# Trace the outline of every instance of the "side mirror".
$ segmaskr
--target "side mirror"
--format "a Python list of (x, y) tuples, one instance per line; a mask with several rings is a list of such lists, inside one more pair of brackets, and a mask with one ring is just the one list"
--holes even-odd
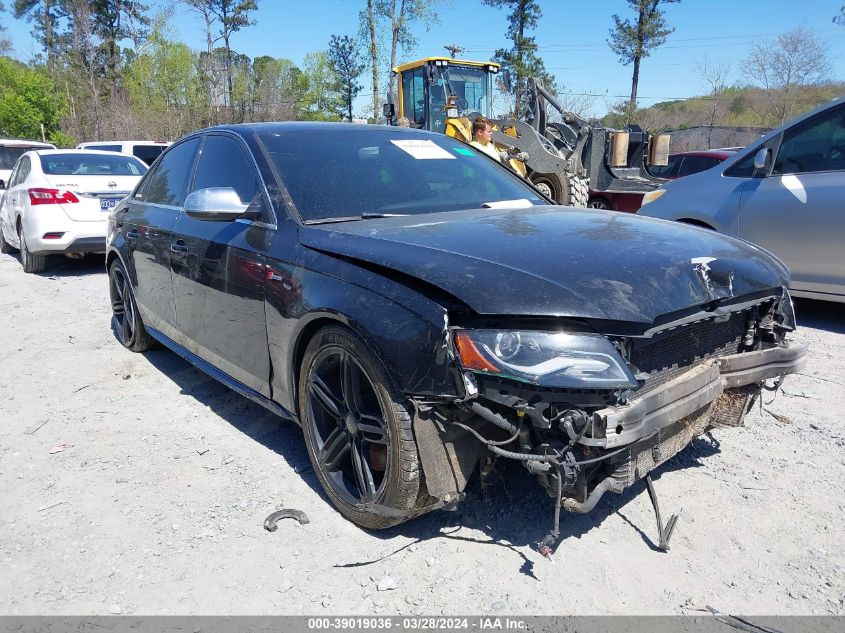
[(755, 176), (764, 176), (768, 171), (771, 154), (770, 148), (763, 148), (757, 152), (754, 158), (753, 164), (755, 171)]
[(395, 105), (392, 103), (384, 103), (383, 106), (383, 113), (384, 117), (388, 120), (392, 120), (395, 116)]
[(249, 206), (241, 201), (236, 191), (230, 187), (213, 187), (194, 191), (187, 196), (184, 208), (186, 214), (190, 217), (201, 220), (218, 221), (231, 221), (243, 216), (246, 212)]

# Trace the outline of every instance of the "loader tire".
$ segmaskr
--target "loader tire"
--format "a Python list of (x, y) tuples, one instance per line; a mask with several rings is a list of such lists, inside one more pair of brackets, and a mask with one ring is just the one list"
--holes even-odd
[(540, 191), (560, 205), (578, 207), (586, 207), (588, 199), (588, 187), (587, 180), (566, 172), (560, 174), (554, 173), (547, 174), (535, 172), (530, 175), (529, 179)]
[(589, 195), (588, 188), (588, 181), (573, 174), (566, 174), (569, 186), (569, 201), (567, 204), (574, 207), (587, 207)]

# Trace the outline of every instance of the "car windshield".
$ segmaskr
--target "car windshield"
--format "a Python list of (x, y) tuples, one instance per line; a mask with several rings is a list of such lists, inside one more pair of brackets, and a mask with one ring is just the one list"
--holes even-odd
[(69, 153), (67, 154), (48, 154), (39, 156), (43, 172), (48, 175), (99, 175), (122, 176), (140, 176), (147, 172), (147, 166), (137, 159), (126, 156), (92, 153)]
[(435, 134), (421, 134), (401, 130), (352, 128), (346, 130), (335, 127), (330, 129), (285, 131), (258, 135), (302, 218), (305, 222), (388, 214), (399, 215), (428, 213), (480, 207), (510, 201), (524, 205), (543, 205), (548, 203), (517, 176), (474, 149), (453, 138)]

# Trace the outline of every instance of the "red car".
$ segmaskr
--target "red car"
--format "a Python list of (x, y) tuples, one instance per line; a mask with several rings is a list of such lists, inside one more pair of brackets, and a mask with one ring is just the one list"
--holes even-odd
[[(733, 155), (739, 148), (720, 149), (682, 152), (670, 154), (667, 166), (650, 166), (649, 171), (656, 177), (668, 179), (675, 179), (709, 169), (715, 166)], [(598, 192), (590, 190), (589, 194), (588, 207), (592, 208), (630, 212), (636, 212), (640, 207), (644, 193), (615, 192)]]

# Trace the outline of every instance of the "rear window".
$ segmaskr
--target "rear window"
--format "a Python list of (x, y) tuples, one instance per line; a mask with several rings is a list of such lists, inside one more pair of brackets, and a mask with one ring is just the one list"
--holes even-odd
[(102, 175), (125, 176), (140, 176), (147, 172), (147, 166), (136, 159), (127, 156), (100, 154), (50, 154), (40, 156), (41, 163), (43, 172), (48, 175)]
[(33, 149), (44, 149), (44, 147), (35, 146), (27, 147), (18, 146), (16, 147), (8, 147), (0, 146), (0, 169), (7, 170), (13, 169), (15, 163), (22, 154)]
[(526, 199), (535, 205), (548, 204), (519, 177), (472, 148), (444, 135), (430, 134), (413, 134), (396, 130), (333, 129), (267, 133), (258, 135), (303, 219), (309, 221), (355, 217), (365, 214), (416, 214), (482, 207), (482, 204)]
[(144, 162), (148, 165), (151, 165), (155, 160), (166, 148), (165, 146), (157, 145), (135, 145), (132, 151), (132, 154)]

